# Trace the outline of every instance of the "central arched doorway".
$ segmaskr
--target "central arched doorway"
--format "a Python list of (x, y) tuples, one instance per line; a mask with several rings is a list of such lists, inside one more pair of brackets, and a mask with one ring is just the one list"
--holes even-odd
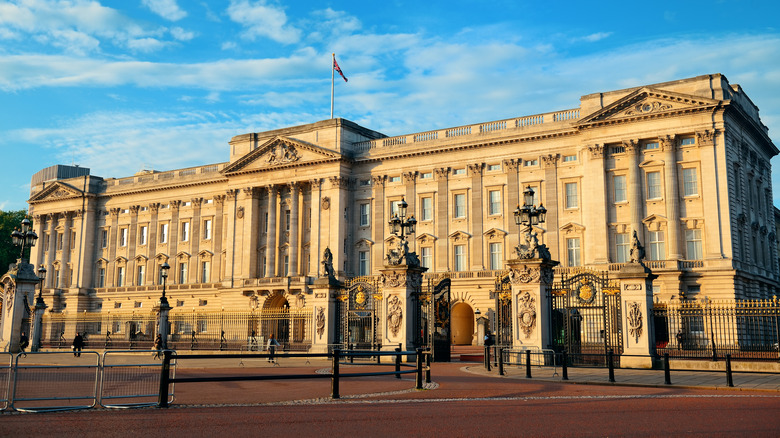
[(474, 330), (474, 313), (471, 307), (465, 303), (458, 303), (453, 306), (451, 313), (451, 323), (452, 345), (471, 345), (473, 340)]
[(290, 341), (290, 319), (289, 304), (286, 298), (281, 294), (274, 294), (267, 299), (264, 304), (261, 315), (261, 334), (266, 340), (272, 333), (279, 343), (286, 343)]

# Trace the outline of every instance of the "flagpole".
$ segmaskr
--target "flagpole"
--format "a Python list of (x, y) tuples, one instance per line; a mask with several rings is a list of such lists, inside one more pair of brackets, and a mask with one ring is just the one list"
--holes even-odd
[(330, 118), (333, 119), (334, 105), (334, 83), (335, 73), (334, 69), (335, 61), (335, 53), (332, 54), (331, 71), (332, 75), (331, 82), (331, 105)]

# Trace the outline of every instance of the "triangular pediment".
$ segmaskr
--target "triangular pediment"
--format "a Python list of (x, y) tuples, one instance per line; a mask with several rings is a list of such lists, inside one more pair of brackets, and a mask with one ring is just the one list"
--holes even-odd
[(339, 153), (308, 143), (284, 137), (275, 137), (227, 166), (222, 172), (224, 175), (247, 172), (269, 170), (281, 167), (285, 167), (319, 163), (326, 161), (338, 160), (342, 157)]
[(416, 237), (416, 241), (420, 243), (421, 244), (425, 244), (433, 242), (434, 242), (438, 239), (433, 235), (428, 233), (421, 233)]
[(666, 222), (666, 217), (655, 214), (651, 214), (642, 220), (642, 222), (646, 225), (657, 222)]
[(560, 232), (564, 234), (576, 234), (584, 232), (585, 228), (583, 225), (574, 222), (570, 222), (560, 227)]
[(492, 228), (483, 233), (486, 238), (491, 239), (503, 239), (508, 233), (500, 229), (496, 228)]
[(470, 234), (463, 231), (456, 231), (452, 233), (447, 237), (452, 241), (455, 242), (463, 241), (467, 241), (471, 236)]
[(645, 87), (643, 87), (612, 103), (590, 115), (579, 120), (579, 125), (597, 124), (601, 122), (610, 122), (625, 119), (629, 119), (670, 114), (714, 106), (718, 104), (717, 100)]
[(53, 200), (59, 200), (71, 198), (81, 198), (84, 192), (77, 188), (61, 181), (56, 181), (41, 191), (30, 198), (29, 203)]

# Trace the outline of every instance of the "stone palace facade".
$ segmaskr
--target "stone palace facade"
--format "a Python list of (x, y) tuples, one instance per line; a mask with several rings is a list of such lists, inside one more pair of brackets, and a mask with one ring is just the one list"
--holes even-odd
[(636, 230), (646, 252), (646, 264), (658, 277), (653, 286), (655, 298), (767, 298), (779, 292), (780, 272), (769, 160), (778, 153), (759, 117), (759, 111), (740, 86), (730, 84), (724, 76), (715, 74), (633, 88), (584, 95), (575, 109), (390, 137), (340, 118), (310, 124), (236, 136), (229, 141), (227, 162), (169, 171), (145, 171), (129, 177), (103, 178), (89, 174), (88, 169), (56, 166), (33, 176), (29, 205), (39, 243), (32, 251), (31, 263), (48, 268), (43, 295), (51, 313), (134, 311), (150, 311), (161, 295), (160, 267), (165, 261), (171, 266), (167, 291), (173, 309), (261, 309), (286, 305), (305, 306), (315, 280), (323, 275), (322, 254), (329, 247), (337, 278), (379, 274), (387, 253), (398, 244), (387, 223), (403, 198), (418, 224), (408, 243), (430, 275), (449, 273), (452, 279), (452, 319), (472, 319), (491, 310), (496, 275), (515, 254), (519, 231), (513, 216), (526, 186), (534, 189), (537, 202), (548, 208), (547, 221), (534, 229), (562, 271), (584, 267), (613, 272), (628, 260), (632, 232)]

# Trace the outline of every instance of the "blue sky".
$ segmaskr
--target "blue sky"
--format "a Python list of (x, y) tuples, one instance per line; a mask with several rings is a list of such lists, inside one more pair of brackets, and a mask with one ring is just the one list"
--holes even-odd
[[(337, 81), (335, 114), (390, 136), (578, 107), (580, 95), (721, 72), (734, 84), (740, 84), (756, 104), (775, 144), (780, 146), (780, 31), (776, 1), (582, 2), (472, 1), (329, 1), (23, 0), (0, 2), (0, 147), (6, 160), (0, 179), (0, 210), (25, 209), (31, 174), (53, 164), (78, 164), (103, 177), (126, 177), (144, 168), (163, 170), (228, 161), (228, 141), (232, 136), (324, 120), (330, 117), (330, 64), (333, 51), (350, 82)], [(773, 161), (774, 204), (780, 206), (780, 158)]]

